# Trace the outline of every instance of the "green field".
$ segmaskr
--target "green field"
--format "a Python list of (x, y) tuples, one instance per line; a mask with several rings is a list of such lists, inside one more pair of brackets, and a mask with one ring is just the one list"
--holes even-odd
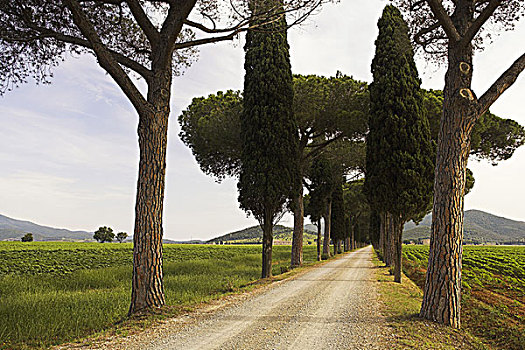
[[(462, 327), (479, 337), (496, 348), (509, 350), (514, 349), (525, 349), (525, 246), (464, 246), (462, 280), (463, 295), (462, 302)], [(404, 272), (423, 289), (428, 259), (428, 246), (417, 246), (409, 245), (404, 247)]]
[[(116, 244), (44, 242), (25, 243), (17, 242), (0, 242), (0, 349), (17, 349), (43, 347), (76, 339), (105, 329), (124, 319), (129, 306), (132, 265), (132, 244)], [(244, 287), (260, 277), (261, 247), (256, 245), (242, 246), (196, 245), (164, 245), (164, 283), (168, 310), (174, 313)], [(274, 276), (288, 269), (291, 246), (275, 246), (273, 257), (274, 263), (273, 270)], [(316, 258), (316, 246), (304, 246), (304, 262), (314, 262)]]

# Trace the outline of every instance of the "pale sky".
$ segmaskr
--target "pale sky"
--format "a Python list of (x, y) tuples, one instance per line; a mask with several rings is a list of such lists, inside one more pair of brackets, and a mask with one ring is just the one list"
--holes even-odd
[[(69, 59), (57, 69), (51, 85), (38, 86), (31, 82), (0, 98), (0, 214), (49, 226), (92, 231), (103, 225), (110, 226), (115, 230), (132, 233), (138, 160), (137, 115), (119, 88), (89, 56)], [(177, 117), (193, 98), (228, 89), (242, 89), (244, 73), (242, 42), (216, 44), (201, 48), (199, 60), (180, 77), (174, 79), (168, 147), (167, 174), (164, 220), (165, 239), (207, 239), (256, 224), (254, 218), (247, 218), (237, 203), (236, 180), (228, 179), (219, 184), (201, 172), (190, 151), (178, 138), (179, 128)], [(333, 75), (339, 70), (358, 79), (371, 82), (370, 64), (374, 53), (374, 41), (377, 35), (377, 21), (387, 0), (347, 0), (341, 3), (325, 6), (321, 12), (302, 26), (291, 30), (289, 37), (293, 73)], [(486, 162), (469, 161), (469, 167), (473, 170), (476, 182), (474, 189), (466, 198), (466, 209), (477, 209), (513, 219), (525, 221), (524, 199), (525, 147), (521, 147), (512, 158), (494, 167)], [(476, 55), (474, 66), (474, 90), (478, 96), (523, 52), (525, 39), (525, 20), (512, 32), (504, 32), (483, 52)], [(513, 119), (525, 126), (525, 72), (490, 110), (498, 116)], [(418, 58), (418, 66), (425, 88), (443, 89), (444, 71)], [(281, 223), (292, 227), (292, 218), (287, 214)]]

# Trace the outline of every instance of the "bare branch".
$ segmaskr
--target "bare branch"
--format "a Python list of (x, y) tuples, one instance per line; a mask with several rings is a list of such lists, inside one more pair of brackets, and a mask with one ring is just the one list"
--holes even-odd
[(241, 32), (247, 30), (247, 28), (241, 28), (236, 31), (227, 35), (215, 37), (211, 37), (203, 39), (201, 39), (175, 44), (175, 50), (198, 46), (206, 44), (219, 42), (229, 40), (233, 40), (236, 35)]
[(131, 11), (133, 16), (141, 28), (148, 39), (153, 48), (158, 42), (160, 38), (160, 35), (158, 31), (152, 23), (144, 11), (138, 0), (127, 0), (126, 2)]
[(494, 83), (478, 100), (478, 107), (479, 105), (478, 115), (481, 115), (486, 112), (495, 101), (516, 81), (518, 77), (525, 69), (525, 53), (524, 53), (497, 79)]
[(112, 77), (123, 91), (137, 111), (139, 115), (147, 112), (149, 108), (149, 104), (111, 53), (105, 46), (98, 35), (93, 26), (86, 16), (77, 0), (64, 0), (64, 2), (71, 12), (75, 23), (82, 33), (91, 44), (94, 52), (100, 64)]
[(247, 21), (242, 21), (240, 22), (236, 25), (232, 27), (227, 28), (217, 29), (215, 28), (211, 29), (199, 23), (194, 22), (189, 20), (184, 20), (184, 24), (201, 30), (207, 33), (225, 33), (229, 32), (234, 31), (247, 24)]
[(440, 0), (427, 0), (427, 4), (428, 3), (434, 15), (439, 22), (443, 28), (449, 39), (450, 40), (455, 42), (460, 40), (461, 37), (453, 23), (451, 19), (444, 8)]
[(474, 38), (481, 28), (484, 23), (489, 19), (497, 8), (501, 3), (501, 0), (490, 0), (490, 2), (483, 11), (469, 27), (467, 31), (461, 40), (462, 45), (468, 45)]
[(414, 36), (414, 40), (417, 44), (424, 45), (428, 43), (428, 40), (422, 40), (422, 37), (427, 34), (437, 29), (441, 26), (440, 21), (436, 22), (430, 26), (421, 30)]

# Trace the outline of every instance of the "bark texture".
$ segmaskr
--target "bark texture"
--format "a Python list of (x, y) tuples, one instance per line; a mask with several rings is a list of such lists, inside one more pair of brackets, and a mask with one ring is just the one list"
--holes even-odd
[[(470, 89), (472, 78), (472, 60), (473, 50), (471, 44), (463, 45), (458, 42), (449, 41), (448, 60), (449, 64), (445, 79), (443, 114), (440, 129), (436, 162), (431, 242), (426, 280), (420, 316), (432, 320), (457, 328), (460, 328), (462, 246), (463, 234), (463, 222), (465, 175), (470, 147), (470, 134), (478, 115), (474, 101), (475, 97)], [(461, 2), (456, 16), (452, 18), (459, 33), (463, 34), (471, 23), (464, 18), (473, 18), (474, 9), (472, 3)]]
[(134, 229), (132, 293), (129, 315), (147, 309), (162, 307), (165, 303), (162, 269), (162, 242), (163, 232), (162, 221), (165, 183), (167, 136), (169, 109), (169, 87), (171, 83), (171, 75), (151, 86), (148, 93), (148, 98), (156, 108), (152, 113), (140, 116), (138, 130), (140, 155), (135, 212), (135, 225)]

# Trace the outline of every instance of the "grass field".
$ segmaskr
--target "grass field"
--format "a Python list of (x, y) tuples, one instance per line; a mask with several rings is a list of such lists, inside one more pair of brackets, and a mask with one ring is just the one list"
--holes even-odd
[[(132, 244), (67, 243), (49, 242), (22, 243), (18, 242), (0, 242), (0, 349), (38, 348), (73, 340), (105, 329), (122, 320), (126, 314), (129, 306), (132, 264)], [(164, 245), (164, 284), (168, 308), (174, 315), (197, 304), (244, 287), (260, 277), (261, 246)], [(273, 275), (279, 274), (289, 266), (291, 246), (275, 246), (273, 252)], [(313, 262), (316, 258), (316, 246), (304, 246), (304, 262)]]
[[(462, 308), (462, 327), (483, 340), (495, 348), (508, 350), (519, 349), (525, 349), (525, 246), (465, 246), (463, 255)], [(428, 246), (410, 246), (404, 246), (404, 272), (419, 286), (423, 289), (428, 259)]]

